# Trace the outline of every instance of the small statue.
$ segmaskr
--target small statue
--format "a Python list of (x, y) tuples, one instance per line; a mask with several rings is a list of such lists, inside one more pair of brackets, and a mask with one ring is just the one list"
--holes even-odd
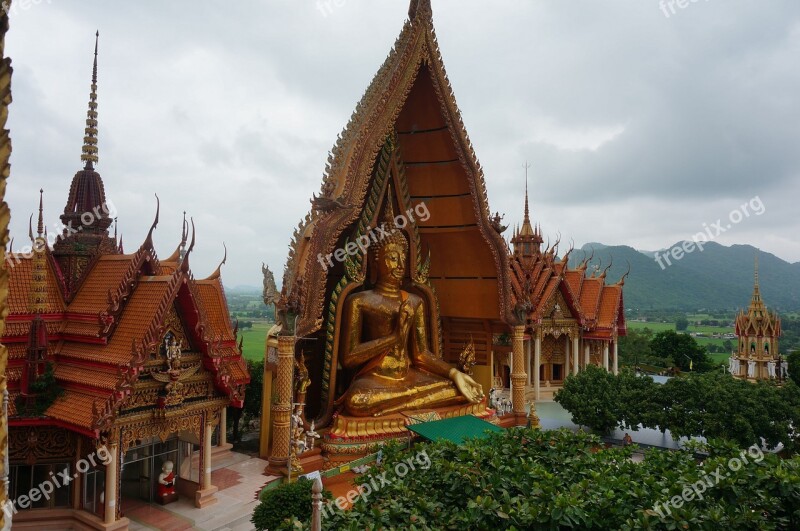
[(622, 443), (623, 441), (623, 446), (628, 446), (633, 444), (633, 442), (632, 438), (629, 433), (626, 432), (623, 438)]
[(174, 496), (176, 494), (175, 489), (175, 485), (176, 479), (174, 471), (174, 462), (168, 460), (163, 463), (161, 472), (158, 477), (158, 481), (157, 492), (158, 496), (162, 501), (166, 501), (170, 496)]
[(502, 225), (502, 221), (505, 215), (501, 215), (497, 211), (491, 219), (490, 222), (493, 228), (498, 234), (502, 234), (507, 228), (507, 225)]
[(310, 429), (305, 433), (306, 441), (306, 445), (307, 449), (313, 450), (315, 447), (316, 439), (319, 439), (321, 437), (315, 430), (315, 422), (313, 419), (311, 422)]

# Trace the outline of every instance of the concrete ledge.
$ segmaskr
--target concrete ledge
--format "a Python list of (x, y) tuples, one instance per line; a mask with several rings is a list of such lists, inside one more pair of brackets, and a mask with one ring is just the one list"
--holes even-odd
[(217, 503), (216, 493), (218, 492), (218, 487), (212, 485), (207, 489), (200, 489), (196, 491), (195, 498), (195, 507), (199, 508), (203, 508), (211, 505)]
[(12, 517), (12, 526), (13, 530), (24, 529), (48, 531), (62, 531), (66, 530), (87, 531), (97, 530), (116, 531), (128, 531), (130, 521), (126, 518), (122, 518), (110, 524), (106, 524), (98, 517), (83, 510), (67, 509), (37, 509), (21, 511)]

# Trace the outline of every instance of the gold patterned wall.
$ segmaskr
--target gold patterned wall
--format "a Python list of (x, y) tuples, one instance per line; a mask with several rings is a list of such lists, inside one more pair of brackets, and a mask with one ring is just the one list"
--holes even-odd
[[(10, 59), (5, 58), (5, 36), (8, 29), (8, 13), (11, 0), (3, 2), (4, 9), (0, 10), (0, 244), (5, 251), (8, 241), (8, 228), (10, 216), (10, 211), (5, 200), (6, 183), (10, 171), (9, 160), (11, 149), (9, 133), (6, 127), (8, 112), (8, 107), (11, 102), (11, 72)], [(0, 504), (5, 504), (7, 498), (6, 483), (7, 476), (8, 444), (7, 396), (6, 387), (6, 370), (8, 359), (8, 352), (5, 346), (0, 345), (0, 395), (3, 401), (2, 415), (0, 419), (0, 479)], [(8, 312), (7, 302), (8, 292), (8, 274), (4, 255), (0, 270), (0, 333), (4, 329), (6, 316)], [(0, 511), (0, 529), (6, 527), (4, 512)]]

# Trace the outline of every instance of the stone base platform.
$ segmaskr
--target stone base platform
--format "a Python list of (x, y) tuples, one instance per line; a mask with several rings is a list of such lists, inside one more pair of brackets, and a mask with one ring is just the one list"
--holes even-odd
[(330, 469), (377, 451), (383, 443), (394, 440), (406, 442), (415, 436), (407, 429), (409, 425), (467, 415), (472, 415), (490, 422), (497, 423), (495, 411), (487, 408), (485, 401), (477, 404), (460, 405), (443, 408), (411, 411), (377, 417), (354, 417), (337, 414), (334, 418), (329, 431), (324, 435), (321, 447), (325, 459), (324, 469)]

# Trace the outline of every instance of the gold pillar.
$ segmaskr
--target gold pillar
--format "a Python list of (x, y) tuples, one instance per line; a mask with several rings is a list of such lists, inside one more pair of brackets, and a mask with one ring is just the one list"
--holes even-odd
[(569, 336), (565, 336), (565, 357), (564, 372), (562, 376), (562, 380), (567, 378), (566, 377), (570, 372), (570, 345)]
[[(8, 107), (11, 102), (11, 78), (12, 74), (11, 61), (5, 59), (5, 35), (8, 29), (8, 15), (11, 1), (7, 1), (0, 11), (0, 245), (4, 250), (3, 262), (0, 266), (0, 330), (4, 329), (4, 324), (8, 311), (6, 303), (8, 294), (8, 271), (5, 258), (5, 251), (8, 241), (8, 225), (10, 217), (10, 211), (7, 204), (4, 200), (6, 188), (6, 180), (10, 172), (9, 159), (11, 151), (11, 143), (6, 124), (8, 113)], [(8, 360), (8, 352), (5, 346), (0, 345), (0, 395), (3, 401), (3, 409), (0, 415), (0, 503), (4, 507), (7, 500), (6, 482), (8, 471), (8, 434), (6, 369)], [(10, 526), (11, 516), (6, 522), (6, 515), (4, 511), (0, 511), (0, 529)]]
[(290, 419), (292, 399), (292, 384), (295, 338), (294, 336), (280, 336), (278, 340), (277, 384), (278, 401), (272, 406), (273, 418), (273, 430), (272, 453), (269, 460), (269, 471), (278, 472), (286, 473), (289, 460), (290, 430)]
[(105, 484), (104, 524), (110, 524), (116, 521), (117, 506), (117, 500), (118, 496), (117, 489), (118, 483), (117, 476), (119, 465), (119, 446), (117, 441), (107, 443), (107, 450), (110, 457), (110, 462), (106, 467)]
[(514, 414), (518, 416), (525, 416), (525, 385), (527, 377), (525, 372), (524, 349), (524, 326), (515, 326), (512, 330), (513, 346), (512, 375), (511, 373), (512, 387), (512, 405)]
[(218, 445), (220, 447), (224, 447), (227, 443), (227, 407), (223, 407), (220, 412), (219, 430)]

